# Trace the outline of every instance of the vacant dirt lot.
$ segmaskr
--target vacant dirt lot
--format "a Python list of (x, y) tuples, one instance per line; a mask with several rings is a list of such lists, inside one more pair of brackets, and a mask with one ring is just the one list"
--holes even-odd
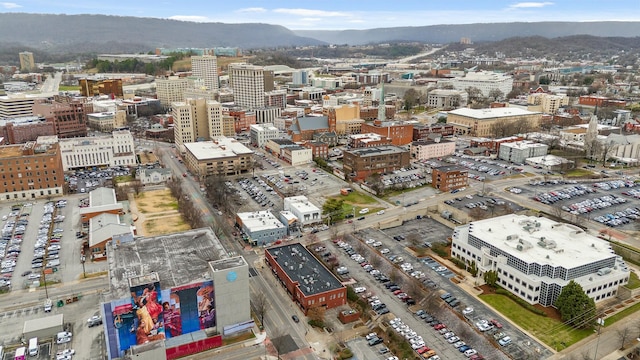
[(155, 190), (140, 193), (138, 196), (132, 198), (132, 211), (138, 215), (136, 224), (142, 236), (152, 236), (165, 234), (188, 230), (190, 227), (184, 220), (177, 209), (177, 202), (173, 197), (168, 189), (163, 190)]

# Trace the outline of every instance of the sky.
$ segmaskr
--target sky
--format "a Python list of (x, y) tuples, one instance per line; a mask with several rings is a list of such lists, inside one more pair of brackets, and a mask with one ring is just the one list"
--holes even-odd
[(365, 29), (385, 27), (505, 22), (570, 21), (640, 21), (640, 2), (636, 0), (597, 0), (514, 1), (494, 0), (460, 0), (456, 1), (414, 0), (326, 0), (322, 1), (282, 0), (242, 0), (236, 1), (214, 0), (112, 0), (104, 1), (82, 0), (20, 0), (0, 1), (0, 12), (46, 13), (53, 14), (96, 14), (159, 18), (198, 22), (244, 23), (253, 22), (281, 25), (293, 30), (328, 30)]

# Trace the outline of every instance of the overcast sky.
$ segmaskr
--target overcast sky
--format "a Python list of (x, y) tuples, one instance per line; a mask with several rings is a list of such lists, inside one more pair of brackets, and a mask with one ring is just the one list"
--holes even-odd
[(575, 21), (640, 21), (640, 0), (611, 0), (607, 1), (577, 0), (536, 1), (469, 0), (447, 1), (419, 0), (366, 0), (326, 0), (322, 1), (256, 0), (227, 1), (221, 0), (126, 0), (89, 1), (77, 0), (17, 0), (8, 2), (0, 2), (0, 12), (50, 13), (55, 14), (98, 14), (173, 19), (186, 21), (235, 23), (256, 22), (281, 25), (291, 29), (364, 29), (384, 27), (500, 22)]

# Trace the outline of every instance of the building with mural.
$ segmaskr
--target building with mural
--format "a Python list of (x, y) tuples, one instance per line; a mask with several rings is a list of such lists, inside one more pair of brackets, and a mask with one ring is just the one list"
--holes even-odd
[(113, 359), (145, 354), (144, 359), (153, 354), (153, 359), (175, 359), (221, 346), (224, 336), (232, 336), (250, 330), (254, 325), (250, 315), (249, 300), (248, 266), (243, 257), (229, 257), (210, 227), (180, 233), (137, 239), (132, 242), (108, 245), (109, 259), (110, 299), (101, 305), (108, 358)]

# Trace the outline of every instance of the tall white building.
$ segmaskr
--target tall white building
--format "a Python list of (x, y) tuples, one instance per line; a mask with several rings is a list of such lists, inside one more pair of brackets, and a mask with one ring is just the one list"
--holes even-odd
[(629, 271), (621, 258), (616, 256), (608, 242), (588, 234), (578, 227), (569, 224), (556, 222), (547, 218), (510, 214), (504, 216), (472, 222), (455, 228), (453, 233), (451, 255), (466, 263), (475, 262), (479, 272), (478, 277), (482, 278), (487, 271), (497, 271), (499, 285), (531, 304), (539, 304), (552, 307), (563, 288), (572, 280), (581, 285), (586, 294), (596, 302), (615, 297), (619, 287), (627, 283), (630, 275)]
[(210, 90), (216, 90), (219, 88), (218, 77), (217, 56), (204, 55), (202, 56), (192, 56), (191, 59), (192, 71), (192, 75), (203, 80), (206, 87)]
[(223, 135), (223, 120), (221, 104), (216, 101), (209, 101), (201, 99), (187, 99), (184, 101), (172, 103), (172, 113), (174, 121), (174, 141), (182, 151), (185, 143), (195, 142), (199, 140), (206, 140)]
[(456, 90), (465, 90), (470, 87), (474, 87), (479, 89), (484, 97), (488, 97), (491, 90), (498, 89), (506, 96), (513, 88), (513, 77), (500, 73), (480, 71), (482, 72), (469, 72), (463, 77), (455, 78), (451, 80), (451, 82)]
[(171, 105), (171, 103), (181, 101), (184, 99), (184, 92), (189, 86), (189, 82), (186, 78), (182, 78), (174, 76), (164, 79), (156, 79), (156, 91), (157, 97), (163, 107), (167, 107)]
[(60, 147), (62, 162), (64, 171), (79, 168), (110, 166), (132, 166), (136, 165), (136, 161), (134, 140), (132, 134), (127, 130), (118, 130), (107, 136), (70, 138), (58, 140)]
[(234, 92), (234, 101), (237, 106), (249, 109), (264, 108), (265, 106), (264, 69), (262, 67), (244, 64), (229, 64), (229, 71), (231, 86)]

